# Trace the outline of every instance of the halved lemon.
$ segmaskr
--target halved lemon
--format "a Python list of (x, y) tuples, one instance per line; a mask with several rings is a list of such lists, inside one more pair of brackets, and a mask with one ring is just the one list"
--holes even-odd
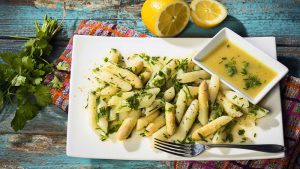
[(218, 1), (212, 0), (193, 0), (190, 5), (191, 11), (191, 17), (195, 24), (203, 28), (210, 28), (215, 26), (219, 24), (225, 19), (227, 15), (227, 11), (225, 7), (220, 3)]
[(186, 26), (188, 23), (190, 15), (190, 10), (188, 5), (185, 1), (181, 0), (146, 0), (146, 1), (143, 5), (141, 12), (142, 21), (143, 21), (145, 25), (154, 35), (159, 36), (175, 36), (181, 32)]

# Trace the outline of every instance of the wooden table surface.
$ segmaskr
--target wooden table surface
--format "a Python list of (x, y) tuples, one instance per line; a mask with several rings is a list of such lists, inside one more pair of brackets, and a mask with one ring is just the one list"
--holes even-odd
[[(67, 157), (65, 152), (66, 144), (66, 130), (67, 116), (64, 112), (52, 105), (46, 108), (20, 132), (15, 133), (10, 127), (10, 121), (12, 120), (14, 107), (6, 107), (0, 114), (0, 168), (12, 167), (37, 168), (43, 166), (49, 168), (68, 167), (89, 167), (112, 168), (169, 168), (160, 162), (140, 161), (126, 161), (104, 160), (86, 159)], [(300, 0), (221, 0), (229, 10), (229, 15), (223, 24), (215, 28), (208, 30), (201, 29), (190, 22), (187, 29), (179, 36), (184, 37), (212, 37), (217, 31), (226, 26), (243, 36), (259, 37), (262, 36), (275, 36), (276, 38), (278, 59), (290, 69), (289, 75), (300, 77)], [(141, 21), (140, 12), (142, 0), (81, 0), (76, 2), (68, 1), (67, 6), (68, 10), (63, 29), (53, 41), (55, 50), (49, 59), (52, 61), (56, 59), (66, 46), (69, 39), (81, 20), (86, 19), (92, 19), (117, 23), (137, 30), (143, 33), (149, 33)], [(31, 37), (35, 35), (35, 31), (33, 21), (35, 19), (41, 22), (45, 14), (55, 18), (61, 18), (62, 10), (63, 0), (0, 0), (0, 52), (7, 51), (18, 51), (24, 43), (24, 41), (10, 38), (7, 36), (27, 36)]]

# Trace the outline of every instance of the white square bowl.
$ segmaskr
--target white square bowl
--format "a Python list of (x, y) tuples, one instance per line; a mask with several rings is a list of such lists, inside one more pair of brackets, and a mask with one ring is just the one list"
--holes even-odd
[[(260, 101), (261, 101), (264, 96), (287, 74), (288, 70), (289, 69), (275, 59), (271, 57), (265, 53), (248, 42), (243, 38), (231, 30), (227, 28), (223, 28), (223, 29), (219, 31), (216, 35), (201, 48), (199, 53), (198, 53), (193, 57), (193, 61), (202, 68), (211, 74), (214, 74), (218, 76), (221, 80), (224, 83), (228, 86), (233, 90), (245, 96), (251, 103), (256, 104)], [(277, 76), (254, 97), (252, 97), (235, 86), (231, 84), (231, 83), (224, 79), (215, 72), (201, 62), (201, 61), (204, 57), (218, 46), (223, 40), (227, 39), (235, 44), (239, 47), (247, 52), (254, 57), (254, 58), (270, 67), (277, 73)]]

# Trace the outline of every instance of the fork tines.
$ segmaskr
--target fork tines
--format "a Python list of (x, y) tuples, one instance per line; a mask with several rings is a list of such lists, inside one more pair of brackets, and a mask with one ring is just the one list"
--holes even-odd
[(163, 141), (155, 138), (154, 143), (155, 148), (162, 151), (175, 155), (179, 156), (188, 157), (192, 157), (192, 144), (180, 144), (169, 142)]

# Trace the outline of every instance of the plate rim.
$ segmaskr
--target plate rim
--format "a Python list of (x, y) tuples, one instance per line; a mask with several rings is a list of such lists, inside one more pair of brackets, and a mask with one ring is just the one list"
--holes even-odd
[[(108, 156), (104, 158), (102, 157), (96, 157), (87, 155), (83, 155), (77, 154), (78, 153), (72, 151), (70, 143), (72, 141), (70, 137), (71, 130), (70, 125), (72, 117), (71, 114), (73, 113), (69, 112), (68, 113), (67, 135), (66, 152), (67, 156), (74, 157), (88, 158), (95, 159), (104, 159), (125, 160), (139, 160), (160, 161), (170, 161), (179, 160), (177, 159), (159, 159), (151, 158), (153, 159), (137, 158), (115, 158), (111, 156)], [(73, 47), (76, 46), (77, 41), (82, 37), (105, 39), (107, 38), (112, 39), (110, 38), (119, 39), (150, 39), (176, 39), (174, 38), (158, 38), (152, 37), (148, 38), (126, 37), (103, 37), (99, 36), (79, 35), (74, 35), (73, 42)], [(223, 157), (222, 159), (209, 159), (203, 160), (199, 159), (189, 158), (179, 159), (186, 161), (186, 160), (193, 161), (212, 161), (216, 160), (220, 161), (235, 160), (245, 160), (245, 158), (232, 159), (232, 158), (228, 159)], [(277, 58), (276, 44), (275, 37), (249, 37), (244, 39), (261, 38), (271, 38), (269, 39), (275, 42), (271, 44), (273, 45), (272, 49), (274, 46), (275, 48), (275, 56), (276, 60)], [(72, 104), (72, 99), (71, 94), (73, 90), (72, 79), (72, 73), (71, 73), (70, 85), (69, 102), (69, 111)], [(263, 156), (255, 157), (247, 157), (247, 160), (249, 160), (268, 159), (269, 155), (268, 157)], [(281, 158), (285, 157), (285, 153), (277, 153), (273, 155), (277, 157), (271, 157), (274, 158)], [(201, 40), (208, 39), (212, 39), (210, 38), (176, 38), (177, 40), (180, 39), (197, 39)], [(282, 138), (282, 142), (284, 145), (284, 139), (283, 124), (281, 128)], [(280, 106), (280, 122), (283, 123), (282, 116), (282, 109)], [(71, 68), (71, 72), (75, 72), (74, 71), (75, 67), (73, 65)], [(278, 91), (279, 89), (279, 95), (280, 93), (280, 89), (277, 85), (276, 87)], [(280, 96), (278, 99), (279, 99), (280, 104), (282, 104)], [(72, 53), (72, 57), (73, 59), (74, 51), (74, 47)]]

